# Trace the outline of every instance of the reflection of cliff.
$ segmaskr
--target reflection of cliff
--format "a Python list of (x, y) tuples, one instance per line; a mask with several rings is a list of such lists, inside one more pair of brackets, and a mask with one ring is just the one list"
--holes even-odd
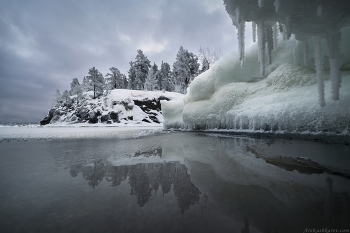
[[(71, 166), (70, 175), (75, 178), (81, 171), (84, 179), (88, 180), (88, 185), (94, 188), (102, 181), (104, 177), (106, 181), (111, 183), (111, 186), (117, 186), (121, 184), (121, 182), (127, 180), (131, 187), (130, 194), (135, 196), (140, 207), (144, 206), (152, 195), (156, 195), (158, 190), (161, 190), (163, 196), (173, 190), (178, 202), (178, 205), (182, 213), (191, 206), (199, 203), (204, 210), (210, 210), (211, 206), (207, 202), (208, 197), (206, 195), (202, 195), (198, 188), (191, 182), (190, 176), (187, 172), (187, 167), (179, 162), (157, 163), (142, 163), (131, 165), (112, 166), (111, 164), (101, 161), (94, 161), (93, 163), (86, 165), (79, 164)], [(153, 151), (155, 155), (161, 156), (162, 149), (158, 149)], [(139, 153), (135, 156), (143, 155), (145, 153)]]

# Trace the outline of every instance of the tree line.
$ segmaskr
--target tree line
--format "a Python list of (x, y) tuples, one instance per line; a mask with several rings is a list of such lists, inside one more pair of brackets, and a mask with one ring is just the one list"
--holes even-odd
[(185, 49), (181, 46), (177, 54), (176, 59), (172, 67), (167, 63), (162, 61), (160, 68), (154, 63), (152, 66), (150, 61), (144, 54), (142, 50), (137, 50), (137, 54), (135, 60), (130, 62), (130, 67), (128, 71), (128, 76), (122, 74), (118, 68), (114, 67), (109, 68), (109, 72), (105, 76), (94, 67), (90, 68), (87, 75), (83, 79), (82, 84), (80, 84), (78, 79), (74, 78), (70, 84), (70, 90), (65, 90), (62, 94), (57, 89), (53, 101), (53, 106), (73, 102), (69, 96), (76, 95), (77, 103), (83, 100), (85, 92), (92, 91), (94, 99), (102, 95), (105, 89), (107, 91), (115, 89), (146, 90), (152, 91), (157, 90), (173, 92), (177, 92), (185, 94), (188, 86), (195, 77), (209, 69), (209, 67), (219, 59), (222, 54), (220, 47), (214, 50), (200, 47), (198, 56)]

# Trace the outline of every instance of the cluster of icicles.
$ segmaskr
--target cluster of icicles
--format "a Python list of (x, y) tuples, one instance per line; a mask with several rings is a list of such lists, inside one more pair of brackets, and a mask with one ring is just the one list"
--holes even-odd
[[(282, 33), (283, 40), (289, 39), (292, 33), (291, 22), (291, 17), (287, 16), (284, 24), (275, 21), (271, 27), (271, 21), (266, 22), (262, 19), (255, 22), (252, 22), (253, 42), (256, 42), (256, 36), (258, 41), (258, 47), (259, 53), (258, 57), (260, 64), (260, 73), (262, 77), (265, 76), (265, 54), (267, 49), (268, 61), (268, 65), (272, 64), (272, 51), (277, 49), (278, 42), (277, 44), (278, 32)], [(327, 35), (328, 49), (330, 65), (330, 73), (332, 85), (332, 100), (339, 100), (339, 92), (341, 81), (341, 77), (339, 57), (339, 49), (341, 38), (341, 31), (337, 32), (321, 34), (323, 35)], [(323, 73), (324, 68), (323, 63), (322, 48), (320, 44), (321, 35), (314, 35), (315, 47), (315, 61), (318, 87), (319, 101), (320, 106), (325, 106), (325, 97)], [(234, 24), (237, 28), (238, 34), (239, 57), (242, 69), (244, 68), (244, 56), (245, 44), (244, 40), (245, 36), (245, 21), (241, 16), (241, 10), (239, 6), (237, 6), (234, 17), (231, 16)], [(307, 39), (303, 41), (304, 47), (304, 64), (308, 67), (309, 55), (309, 45)], [(280, 10), (280, 0), (275, 0), (274, 5), (277, 14)], [(322, 5), (318, 5), (317, 10), (317, 15), (322, 18)], [(258, 0), (258, 4), (260, 8), (264, 6), (264, 0)]]

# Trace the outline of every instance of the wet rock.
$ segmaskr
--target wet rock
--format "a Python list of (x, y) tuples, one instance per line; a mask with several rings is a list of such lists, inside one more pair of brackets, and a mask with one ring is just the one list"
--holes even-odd
[(78, 109), (75, 114), (75, 115), (83, 121), (85, 121), (89, 119), (89, 110), (85, 108), (80, 108), (82, 109)]
[(102, 115), (101, 117), (101, 121), (102, 123), (105, 122), (111, 121), (111, 118), (109, 114), (105, 115)]
[(89, 122), (92, 123), (97, 123), (98, 121), (98, 116), (101, 115), (99, 112), (91, 111), (89, 113)]
[(45, 125), (50, 123), (54, 115), (52, 114), (54, 113), (56, 109), (54, 109), (54, 108), (50, 110), (48, 115), (41, 121), (40, 120), (40, 125)]
[(115, 112), (113, 111), (109, 113), (110, 117), (113, 122), (119, 122), (117, 123), (121, 122), (119, 120), (119, 112)]

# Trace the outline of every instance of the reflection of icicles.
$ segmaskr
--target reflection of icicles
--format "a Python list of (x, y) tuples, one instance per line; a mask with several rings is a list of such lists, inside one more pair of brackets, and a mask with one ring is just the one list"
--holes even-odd
[(340, 67), (339, 62), (339, 49), (341, 38), (341, 34), (339, 31), (338, 33), (332, 34), (329, 35), (327, 40), (328, 44), (329, 55), (330, 65), (330, 70), (332, 85), (332, 99), (335, 100), (339, 100), (339, 91), (341, 84), (341, 74), (339, 68)]
[(258, 2), (259, 8), (263, 7), (264, 5), (264, 1), (263, 0), (259, 0)]
[(319, 102), (320, 106), (325, 106), (324, 91), (323, 69), (322, 51), (320, 43), (320, 38), (317, 36), (315, 36), (315, 60), (316, 66), (317, 80), (318, 86)]
[(280, 32), (281, 33), (283, 33), (284, 29), (283, 31), (283, 24), (279, 23), (278, 24)]
[(263, 20), (259, 20), (258, 23), (258, 42), (259, 54), (260, 68), (260, 72), (261, 76), (264, 76), (265, 74), (265, 38), (264, 34), (265, 29), (264, 22)]
[(322, 16), (323, 11), (321, 3), (320, 5), (318, 5), (317, 11), (317, 15), (320, 16)]
[(244, 56), (245, 50), (244, 52), (245, 46), (244, 40), (245, 36), (245, 21), (242, 20), (238, 25), (238, 38), (239, 50), (240, 58), (239, 58), (241, 62), (241, 68), (244, 68)]
[(289, 38), (290, 40), (291, 34), (291, 19), (289, 15), (287, 18), (286, 16), (286, 30), (287, 36), (286, 34), (288, 40)]
[(278, 34), (277, 23), (275, 23), (273, 27), (273, 49), (275, 50), (277, 49), (278, 39)]
[(281, 25), (282, 33), (282, 37), (283, 41), (285, 41), (287, 37), (286, 26), (285, 25)]
[(253, 41), (255, 44), (256, 40), (256, 24), (253, 20), (252, 25), (252, 31)]
[(304, 47), (304, 65), (307, 66), (308, 66), (309, 60), (309, 45), (307, 40), (305, 40), (303, 41)]
[(280, 0), (275, 0), (274, 4), (275, 6), (276, 13), (278, 13), (280, 9)]
[(273, 35), (272, 28), (270, 27), (266, 27), (266, 38), (267, 44), (268, 60), (268, 64), (271, 65), (272, 63), (272, 56), (271, 52), (273, 49)]

